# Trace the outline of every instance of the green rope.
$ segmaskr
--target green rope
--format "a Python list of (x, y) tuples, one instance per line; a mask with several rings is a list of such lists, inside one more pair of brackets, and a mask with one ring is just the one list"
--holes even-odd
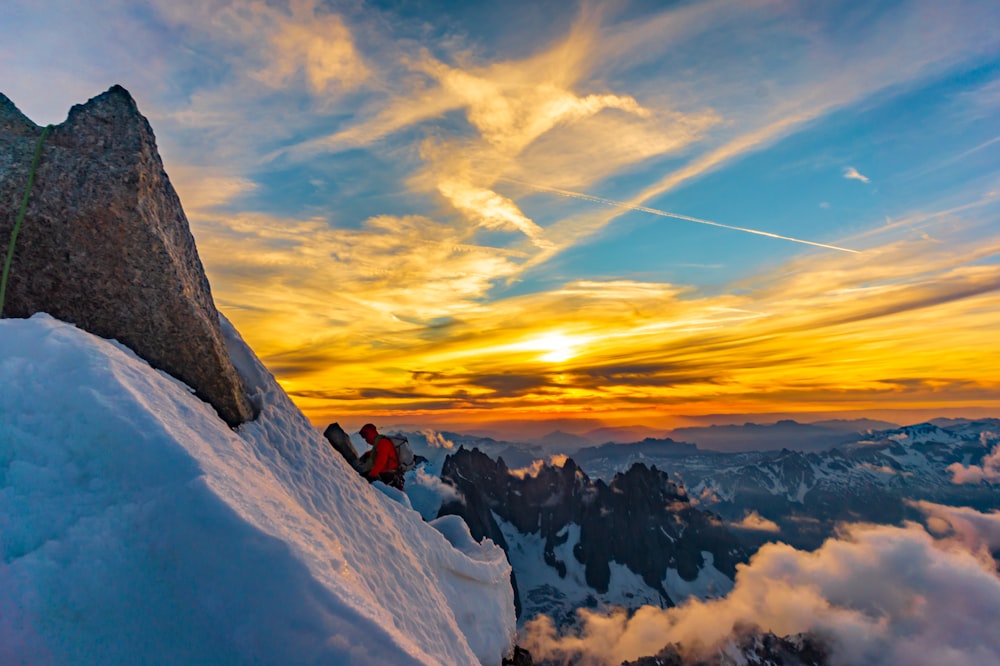
[(20, 210), (13, 229), (3, 270), (0, 280), (0, 318), (2, 315), (8, 278), (16, 241), (26, 210), (27, 204), (38, 164), (40, 160), (43, 142), (52, 125), (47, 125), (43, 130), (36, 147), (27, 185), (21, 204)]

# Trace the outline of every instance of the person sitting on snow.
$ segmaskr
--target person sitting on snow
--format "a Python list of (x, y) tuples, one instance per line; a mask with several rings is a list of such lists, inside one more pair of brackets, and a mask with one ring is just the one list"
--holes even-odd
[(360, 428), (359, 435), (373, 448), (361, 456), (361, 473), (371, 482), (379, 480), (386, 484), (403, 490), (405, 481), (404, 475), (400, 467), (398, 456), (395, 446), (389, 438), (379, 433), (373, 424), (369, 423)]

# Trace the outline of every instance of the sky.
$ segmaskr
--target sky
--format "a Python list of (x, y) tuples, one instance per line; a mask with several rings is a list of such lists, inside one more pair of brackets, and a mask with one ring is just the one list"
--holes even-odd
[(663, 428), (713, 421), (876, 417), (909, 424), (933, 416), (1000, 416), (1000, 23), (1000, 5), (988, 2), (919, 0), (825, 3), (773, 0), (677, 2), (507, 2), (503, 3), (262, 1), (12, 2), (0, 9), (0, 89), (36, 124), (63, 122), (69, 108), (119, 83), (129, 90), (154, 129), (167, 172), (181, 197), (218, 305), (313, 423), (375, 423), (457, 429), (538, 422), (539, 432), (634, 424)]

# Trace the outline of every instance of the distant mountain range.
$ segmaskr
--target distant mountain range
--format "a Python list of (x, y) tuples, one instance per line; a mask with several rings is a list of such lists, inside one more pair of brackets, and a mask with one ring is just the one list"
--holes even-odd
[(786, 449), (801, 451), (821, 451), (856, 440), (858, 434), (871, 431), (899, 427), (895, 424), (870, 420), (848, 421), (829, 421), (805, 424), (790, 420), (783, 420), (773, 424), (718, 425), (675, 429), (669, 433), (670, 438), (698, 444), (698, 449), (723, 452), (766, 451)]
[(462, 434), (451, 432), (441, 433), (457, 443), (467, 446), (488, 442), (529, 450), (536, 450), (540, 457), (562, 452), (571, 455), (582, 449), (609, 443), (631, 443), (651, 439), (669, 439), (696, 444), (700, 450), (726, 452), (777, 450), (784, 449), (807, 451), (821, 451), (855, 439), (867, 432), (897, 428), (898, 424), (870, 419), (830, 420), (807, 423), (785, 420), (769, 424), (745, 423), (741, 425), (716, 425), (689, 427), (667, 430), (638, 426), (601, 427), (578, 433), (557, 429), (539, 437), (526, 437), (509, 442), (484, 433)]
[(574, 457), (589, 475), (606, 479), (638, 462), (666, 471), (687, 489), (694, 502), (723, 516), (750, 544), (779, 539), (797, 547), (814, 548), (833, 533), (837, 521), (896, 523), (912, 514), (906, 500), (928, 500), (945, 504), (970, 506), (982, 510), (1000, 508), (1000, 495), (991, 484), (958, 485), (947, 470), (951, 464), (978, 465), (996, 443), (1000, 428), (1000, 419), (958, 420), (927, 423), (866, 433), (829, 450), (814, 452), (791, 450), (725, 453), (696, 450), (685, 453), (685, 445), (669, 440), (649, 440), (633, 444), (606, 446), (580, 450)]
[[(729, 453), (704, 450), (689, 442), (649, 438), (627, 444), (610, 443), (580, 448), (569, 458), (551, 458), (542, 444), (522, 444), (448, 434), (450, 445), (478, 443), (478, 452), (453, 445), (443, 465), (441, 478), (458, 489), (463, 500), (443, 506), (441, 512), (463, 515), (477, 539), (487, 536), (503, 546), (513, 566), (523, 619), (544, 612), (560, 623), (572, 622), (576, 607), (618, 605), (631, 609), (648, 604), (668, 606), (690, 596), (705, 598), (725, 595), (731, 587), (734, 567), (767, 541), (783, 541), (798, 548), (815, 549), (844, 521), (896, 524), (919, 515), (908, 503), (923, 500), (984, 510), (1000, 509), (1000, 494), (992, 483), (956, 484), (948, 466), (979, 465), (1000, 441), (1000, 419), (944, 419), (915, 425), (850, 434), (857, 422), (814, 424), (779, 423), (764, 429), (748, 424), (725, 432), (807, 433), (820, 436), (824, 446), (806, 440), (793, 449)], [(825, 663), (810, 658), (822, 644), (750, 631), (730, 644), (754, 663)], [(667, 646), (657, 660), (635, 663), (686, 663)], [(850, 435), (833, 448), (825, 448), (829, 431)]]

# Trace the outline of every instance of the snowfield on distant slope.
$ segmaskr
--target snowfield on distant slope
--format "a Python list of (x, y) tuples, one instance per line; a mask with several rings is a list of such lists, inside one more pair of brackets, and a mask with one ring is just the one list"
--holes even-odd
[(227, 322), (223, 322), (233, 359), (263, 409), (258, 419), (233, 431), (185, 385), (155, 369), (123, 346), (94, 336), (43, 314), (28, 320), (0, 320), (0, 558), (0, 663), (425, 664), (498, 664), (513, 642), (515, 623), (509, 566), (500, 547), (473, 542), (464, 524), (451, 519), (430, 526), (399, 496), (396, 501), (360, 479), (329, 447)]

